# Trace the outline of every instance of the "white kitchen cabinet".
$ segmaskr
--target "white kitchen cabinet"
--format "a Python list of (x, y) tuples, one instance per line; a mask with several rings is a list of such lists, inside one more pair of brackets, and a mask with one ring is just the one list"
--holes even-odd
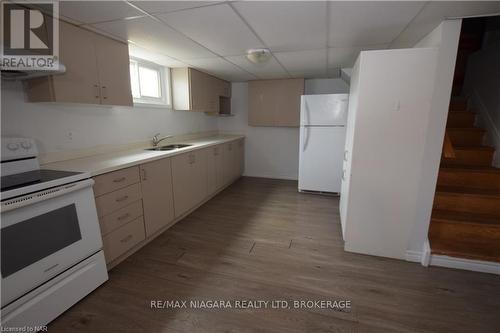
[(173, 187), (172, 181), (171, 158), (165, 158), (152, 162), (146, 163), (140, 166), (143, 201), (145, 227), (147, 236), (150, 236), (162, 228), (169, 225), (174, 220)]
[(207, 155), (205, 150), (196, 150), (191, 152), (172, 157), (172, 173), (174, 201), (174, 209), (176, 218), (183, 215), (195, 207), (205, 199), (208, 193), (207, 174)]

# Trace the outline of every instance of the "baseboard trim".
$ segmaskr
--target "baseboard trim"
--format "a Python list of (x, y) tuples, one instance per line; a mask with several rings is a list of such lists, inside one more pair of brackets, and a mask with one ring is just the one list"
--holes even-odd
[(292, 180), (296, 181), (299, 179), (295, 176), (274, 175), (260, 174), (244, 173), (243, 176), (246, 177), (265, 178), (269, 179), (273, 179)]
[(406, 256), (405, 254), (406, 261), (412, 262), (421, 263), (422, 259), (422, 252), (420, 251), (412, 251), (408, 250), (407, 252), (406, 250)]
[(500, 275), (500, 263), (482, 261), (452, 257), (441, 255), (431, 255), (429, 265), (434, 266), (445, 267), (450, 268), (466, 270), (478, 272), (489, 273), (493, 274)]

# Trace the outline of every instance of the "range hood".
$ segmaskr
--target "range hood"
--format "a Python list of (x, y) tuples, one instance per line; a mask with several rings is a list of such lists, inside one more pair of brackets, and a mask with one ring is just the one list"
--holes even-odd
[(7, 80), (23, 80), (53, 75), (57, 75), (62, 74), (66, 72), (66, 68), (63, 64), (59, 64), (59, 70), (1, 70), (1, 78)]

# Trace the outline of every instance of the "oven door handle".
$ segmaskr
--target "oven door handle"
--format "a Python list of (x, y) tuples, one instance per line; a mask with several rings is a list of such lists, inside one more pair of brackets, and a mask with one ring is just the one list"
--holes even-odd
[(94, 183), (94, 179), (87, 179), (80, 181), (76, 182), (34, 193), (10, 199), (5, 201), (1, 203), (1, 211), (2, 213), (19, 208), (64, 195), (87, 187), (91, 187)]

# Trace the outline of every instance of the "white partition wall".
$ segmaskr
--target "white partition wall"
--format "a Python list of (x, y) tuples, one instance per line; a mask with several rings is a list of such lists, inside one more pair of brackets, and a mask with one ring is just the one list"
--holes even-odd
[(345, 246), (346, 251), (404, 259), (411, 234), (417, 210), (417, 201), (429, 119), (434, 88), (438, 50), (434, 48), (415, 48), (361, 52), (353, 72), (351, 96), (348, 115), (356, 117), (348, 120), (348, 139), (346, 168), (348, 183), (344, 185), (342, 203)]

